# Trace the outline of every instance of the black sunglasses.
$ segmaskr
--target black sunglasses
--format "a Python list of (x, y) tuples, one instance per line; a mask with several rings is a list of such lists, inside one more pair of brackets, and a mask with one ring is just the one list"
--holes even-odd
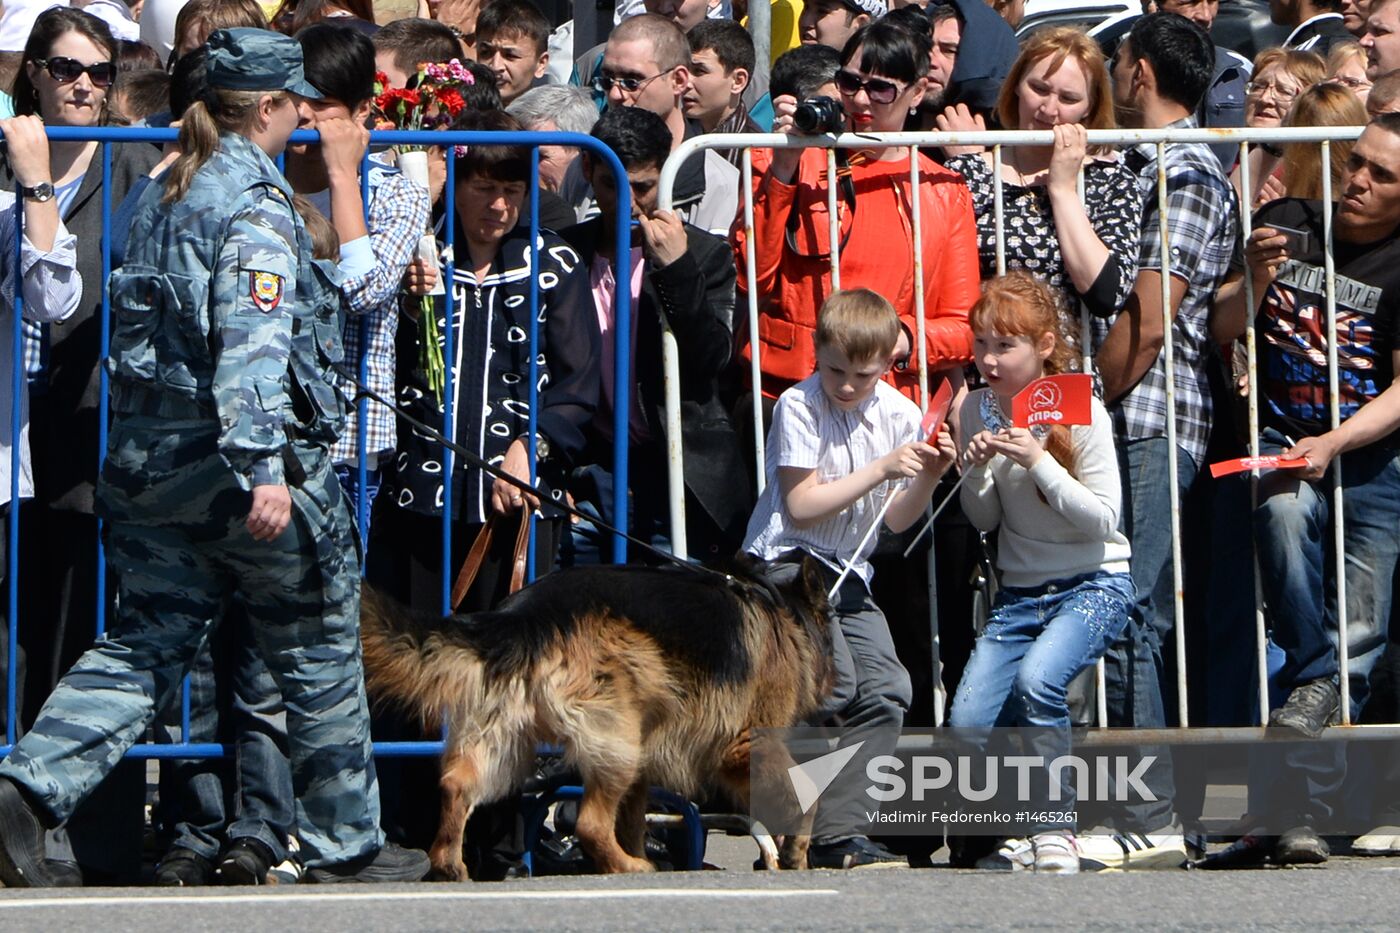
[(601, 94), (605, 94), (613, 87), (617, 87), (628, 93), (636, 93), (643, 89), (657, 79), (673, 72), (674, 67), (645, 79), (627, 76), (615, 76), (602, 71), (593, 78), (592, 86), (595, 91)]
[(45, 68), (53, 79), (60, 83), (69, 83), (77, 80), (82, 74), (87, 73), (93, 85), (102, 88), (108, 87), (113, 83), (116, 73), (116, 66), (111, 61), (99, 62), (85, 66), (74, 59), (62, 56), (57, 56), (46, 59), (35, 59), (33, 63), (39, 67)]
[(865, 90), (871, 102), (884, 105), (892, 103), (902, 91), (899, 85), (886, 79), (878, 78), (863, 79), (857, 74), (843, 69), (837, 72), (835, 79), (838, 89), (846, 95), (853, 96), (861, 90)]

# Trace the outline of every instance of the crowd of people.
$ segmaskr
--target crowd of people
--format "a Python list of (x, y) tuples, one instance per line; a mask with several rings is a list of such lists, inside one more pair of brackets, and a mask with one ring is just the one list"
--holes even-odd
[[(1392, 390), (1400, 314), (1400, 0), (1271, 3), (1282, 41), (1248, 60), (1210, 40), (1219, 0), (1151, 0), (1115, 49), (1065, 26), (1016, 35), (1021, 3), (776, 0), (769, 68), (728, 3), (632, 1), (597, 48), (574, 48), (569, 11), (526, 0), (444, 0), (379, 26), (369, 0), (151, 0), (81, 4), (7, 3), (0, 24), (0, 260), (5, 328), (22, 327), (22, 356), (0, 349), (0, 378), (22, 389), (0, 419), (0, 497), (17, 516), (18, 625), (13, 735), (24, 736), (0, 770), (0, 825), (0, 878), (41, 885), (133, 880), (142, 845), (144, 773), (119, 759), (153, 725), (162, 740), (226, 743), (237, 755), (166, 763), (154, 816), (161, 885), (416, 879), (438, 816), (431, 761), (371, 759), (368, 740), (434, 739), (415, 723), (368, 711), (351, 637), (359, 576), (417, 610), (442, 612), (445, 577), (478, 549), (479, 568), (451, 609), (487, 610), (518, 588), (527, 560), (536, 573), (610, 560), (614, 524), (663, 552), (672, 546), (667, 448), (682, 449), (686, 550), (701, 561), (749, 552), (781, 567), (809, 554), (831, 575), (837, 689), (825, 714), (853, 727), (934, 724), (936, 690), (947, 688), (950, 725), (1068, 728), (1094, 720), (1092, 666), (1103, 660), (1108, 725), (1138, 727), (1263, 724), (1312, 738), (1340, 720), (1343, 677), (1351, 720), (1400, 721), (1400, 639), (1392, 634), (1392, 580), (1400, 553), (1400, 390)], [(1117, 827), (1041, 826), (1028, 837), (954, 846), (954, 863), (1002, 870), (1179, 867), (1206, 844), (1168, 769)], [(1325, 862), (1325, 826), (1348, 788), (1345, 760), (1305, 746), (1288, 773), (1250, 784), (1260, 829), (1230, 851), (1231, 862)], [(387, 97), (425, 88), (431, 64), (452, 76), (451, 129), (586, 133), (619, 158), (630, 192), (627, 217), (612, 167), (590, 150), (552, 143), (393, 150), (368, 144)], [(678, 169), (668, 210), (658, 208), (661, 167), (680, 143), (706, 133), (805, 135), (848, 132), (1040, 130), (1052, 146), (843, 149), (831, 179), (824, 148), (703, 148)], [(1086, 130), (1365, 126), (1355, 141), (1253, 145), (1091, 146)], [(1010, 401), (1036, 378), (1069, 371), (1093, 374), (1092, 423), (1043, 431), (1013, 426)], [(510, 800), (473, 813), (466, 845), (474, 878), (521, 872), (520, 808)], [(855, 868), (923, 856), (856, 824), (813, 839), (812, 867)], [(1254, 506), (1247, 477), (1209, 479), (1207, 465), (1246, 453), (1251, 443), (1306, 465), (1263, 473)], [(179, 127), (177, 143), (47, 141), (44, 127)], [(630, 227), (628, 380), (617, 382), (618, 229)], [(1258, 710), (1252, 565), (1257, 560), (1268, 624), (1271, 709)], [(944, 432), (920, 438), (918, 404), (945, 384), (954, 398)], [(665, 331), (679, 345), (680, 438), (666, 415)], [(1399, 813), (1353, 843), (1361, 852), (1400, 854)], [(1338, 474), (1347, 557), (1341, 582), (1328, 543)], [(475, 454), (459, 458), (362, 388)], [(927, 506), (952, 496), (930, 539), (912, 540)], [(1337, 352), (1340, 426), (1330, 425), (1327, 359)], [(1183, 565), (1173, 566), (1172, 502), (1180, 499)], [(630, 466), (622, 489), (613, 456), (624, 423)], [(1253, 381), (1242, 350), (1251, 320), (1260, 339)], [(939, 616), (941, 668), (930, 664), (929, 612)], [(1345, 582), (1346, 645), (1338, 645), (1337, 583)], [(1247, 394), (1259, 398), (1260, 437), (1248, 438)], [(10, 501), (11, 438), (18, 438), (18, 500)], [(104, 358), (104, 268), (114, 317)], [(287, 145), (296, 128), (318, 130), (319, 143)], [(176, 696), (191, 670), (188, 724)]]

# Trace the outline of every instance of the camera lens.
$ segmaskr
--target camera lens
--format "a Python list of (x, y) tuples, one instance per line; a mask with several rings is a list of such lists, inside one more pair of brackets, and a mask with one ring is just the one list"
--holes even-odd
[(811, 98), (800, 102), (795, 109), (793, 118), (794, 126), (799, 132), (808, 135), (841, 132), (843, 117), (843, 111), (840, 104), (832, 98), (823, 96)]

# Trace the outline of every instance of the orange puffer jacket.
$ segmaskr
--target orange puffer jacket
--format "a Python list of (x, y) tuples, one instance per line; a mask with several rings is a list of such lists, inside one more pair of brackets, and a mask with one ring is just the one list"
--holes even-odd
[[(814, 333), (818, 308), (832, 291), (828, 257), (830, 236), (825, 149), (805, 150), (794, 184), (784, 184), (766, 174), (756, 182), (754, 213), (760, 352), (764, 394), (772, 398), (815, 371)], [(967, 314), (979, 295), (978, 255), (972, 198), (961, 177), (921, 155), (920, 179), (926, 333), (929, 375), (971, 362), (971, 335)], [(909, 161), (906, 155), (898, 160), (866, 162), (850, 168), (855, 194), (855, 211), (841, 198), (840, 280), (843, 288), (868, 287), (890, 300), (912, 340), (916, 334)], [(746, 237), (741, 214), (734, 231), (740, 299), (736, 304), (736, 325), (745, 321), (748, 283), (744, 253)], [(917, 402), (918, 353), (913, 351), (905, 368), (893, 370), (888, 380), (907, 396)], [(786, 236), (791, 212), (799, 219), (790, 239)], [(746, 361), (751, 356), (746, 334), (739, 350)]]

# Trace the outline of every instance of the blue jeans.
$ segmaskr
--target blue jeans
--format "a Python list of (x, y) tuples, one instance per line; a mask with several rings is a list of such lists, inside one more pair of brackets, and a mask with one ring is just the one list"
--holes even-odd
[[(1167, 438), (1142, 439), (1116, 439), (1123, 482), (1122, 528), (1132, 544), (1131, 571), (1137, 591), (1137, 601), (1123, 636), (1105, 652), (1106, 702), (1110, 727), (1164, 728), (1167, 723), (1165, 699), (1161, 683), (1162, 649), (1174, 626), (1174, 612)], [(1144, 782), (1158, 799), (1156, 803), (1136, 805), (1128, 816), (1133, 831), (1154, 832), (1174, 822), (1173, 804), (1176, 794), (1170, 768), (1153, 768)], [(1177, 486), (1183, 499), (1197, 472), (1196, 460), (1178, 448)], [(1157, 753), (1162, 761), (1170, 760), (1169, 749), (1155, 748), (1144, 753)]]
[[(1137, 594), (1130, 574), (1099, 572), (1028, 588), (1002, 588), (962, 676), (950, 714), (949, 725), (962, 728), (1037, 727), (1051, 730), (1038, 739), (1036, 751), (1048, 762), (1070, 753), (1070, 714), (1066, 694), (1071, 681), (1098, 658), (1123, 634)], [(1076, 800), (1074, 782), (1066, 780), (1061, 785), (1062, 809), (1073, 810)]]
[[(1206, 695), (1203, 724), (1220, 727), (1262, 725), (1257, 686), (1257, 657), (1254, 578), (1254, 535), (1248, 475), (1244, 474), (1216, 480), (1211, 506), (1211, 557), (1206, 603), (1206, 642), (1203, 661)], [(1282, 703), (1291, 687), (1281, 689), (1278, 676), (1284, 664), (1284, 651), (1266, 634), (1266, 668), (1269, 690), (1269, 709)]]
[(1103, 655), (1125, 630), (1136, 594), (1130, 574), (1099, 572), (1026, 588), (1003, 587), (997, 595), (992, 612), (963, 673), (948, 722), (955, 727), (1030, 726), (1068, 730), (1071, 722), (1065, 692), (1075, 676)]
[[(615, 525), (617, 517), (613, 474), (603, 465), (592, 464), (576, 468), (570, 480), (570, 487), (576, 499), (576, 507), (582, 512), (596, 516), (604, 523)], [(612, 563), (613, 535), (585, 519), (569, 526), (569, 534), (563, 535), (559, 553), (559, 566), (567, 567)], [(671, 553), (669, 530), (669, 508), (666, 498), (646, 497), (630, 492), (627, 496), (628, 514), (628, 533), (665, 553)], [(629, 543), (629, 559), (651, 563), (652, 557)]]
[[(1161, 437), (1135, 440), (1117, 439), (1119, 459), (1124, 481), (1123, 529), (1132, 544), (1131, 572), (1137, 589), (1138, 613), (1146, 627), (1145, 631), (1160, 677), (1164, 646), (1170, 644), (1175, 625), (1174, 578), (1173, 573), (1167, 438)], [(1182, 501), (1194, 481), (1198, 468), (1193, 456), (1178, 447), (1177, 486)]]
[[(1280, 683), (1287, 690), (1311, 681), (1339, 676), (1333, 550), (1331, 473), (1317, 484), (1299, 480), (1291, 471), (1272, 471), (1261, 475), (1255, 529), (1265, 601), (1269, 608), (1274, 639), (1286, 655)], [(1369, 692), (1369, 676), (1384, 648), (1392, 598), (1392, 581), (1400, 551), (1400, 458), (1395, 450), (1374, 445), (1341, 455), (1346, 573), (1348, 668), (1352, 718), (1357, 718)], [(1278, 453), (1286, 443), (1279, 433), (1266, 429), (1261, 438), (1261, 452)]]
[(384, 471), (383, 465), (367, 472), (363, 513), (361, 516), (358, 466), (354, 464), (342, 464), (334, 467), (335, 474), (346, 496), (348, 509), (361, 537), (362, 542), (368, 541), (373, 504), (381, 487)]
[[(1333, 552), (1331, 473), (1317, 484), (1300, 480), (1286, 470), (1262, 474), (1254, 525), (1265, 600), (1269, 609), (1273, 638), (1286, 655), (1279, 681), (1285, 692), (1315, 679), (1340, 677)], [(1384, 650), (1392, 600), (1392, 581), (1400, 551), (1396, 528), (1400, 513), (1400, 458), (1395, 450), (1374, 445), (1340, 455), (1343, 501), (1348, 660), (1351, 717), (1357, 720), (1369, 694), (1369, 676)], [(1268, 818), (1271, 829), (1315, 824), (1331, 816), (1333, 799), (1347, 775), (1344, 748), (1340, 743), (1299, 743), (1284, 750), (1281, 764), (1251, 759), (1250, 811)], [(1288, 443), (1277, 431), (1267, 430), (1261, 434), (1261, 453), (1278, 453)]]
[[(190, 672), (190, 742), (230, 742), (234, 748), (233, 759), (179, 760), (167, 764), (162, 771), (162, 794), (174, 812), (166, 814), (174, 823), (171, 848), (184, 848), (215, 861), (225, 845), (252, 837), (265, 845), (278, 863), (286, 858), (288, 835), (294, 830), (295, 804), (288, 755), (285, 715), (281, 694), (270, 672), (258, 654), (241, 603), (233, 603), (209, 642), (201, 649)], [(172, 743), (181, 739), (179, 700), (164, 716), (166, 733)]]

